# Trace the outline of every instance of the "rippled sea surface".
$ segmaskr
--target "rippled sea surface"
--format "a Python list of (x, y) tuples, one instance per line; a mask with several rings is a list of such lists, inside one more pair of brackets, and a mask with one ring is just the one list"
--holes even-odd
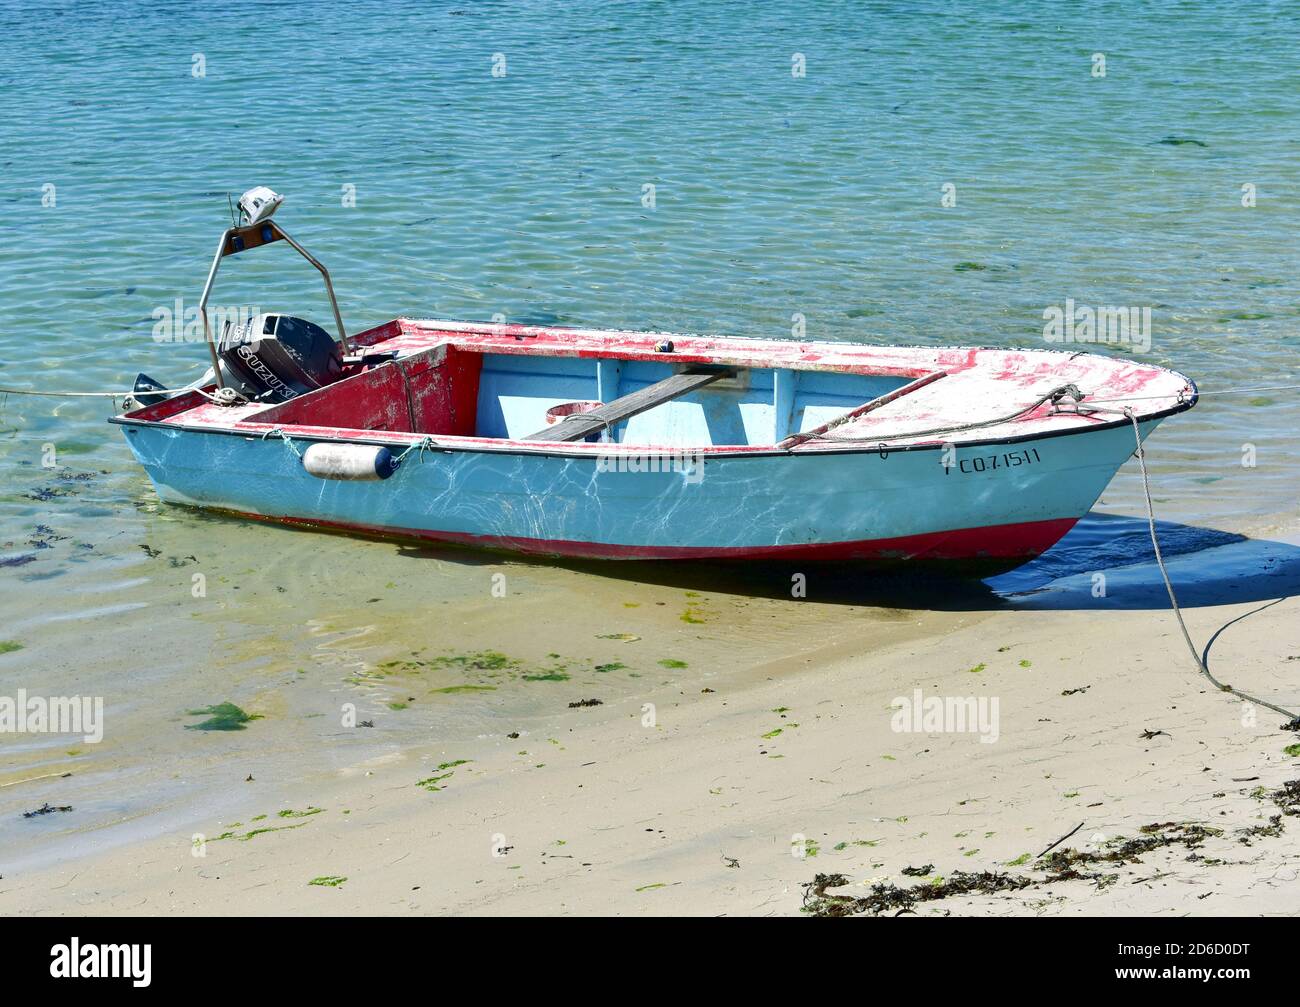
[[(172, 383), (197, 377), (206, 359), (194, 341), (156, 341), (158, 312), (196, 304), (218, 234), (229, 222), (227, 196), (264, 183), (288, 195), (279, 220), (330, 266), (350, 331), (402, 314), (786, 337), (802, 315), (808, 339), (1042, 347), (1044, 308), (1065, 303), (1151, 307), (1151, 348), (1101, 347), (1187, 372), (1206, 395), (1195, 411), (1167, 422), (1149, 443), (1159, 516), (1193, 527), (1267, 535), (1294, 524), (1300, 416), (1295, 389), (1300, 311), (1300, 58), (1295, 4), (1122, 4), (967, 3), (732, 5), (701, 3), (383, 3), (264, 5), (0, 4), (0, 386), (91, 391), (125, 388), (138, 370)], [(47, 736), (0, 737), (2, 782), (52, 778), (0, 791), (0, 839), (22, 855), (79, 829), (131, 822), (256, 764), (259, 774), (346, 763), (408, 741), (499, 729), (493, 716), (526, 715), (539, 693), (517, 683), (429, 711), (371, 673), (395, 658), (509, 651), (521, 660), (626, 663), (600, 634), (656, 630), (648, 611), (682, 608), (663, 585), (241, 524), (159, 506), (99, 400), (8, 396), (0, 414), (0, 639), (0, 688), (103, 695), (113, 729), (98, 747)], [(283, 247), (228, 263), (213, 301), (329, 319), (317, 276)], [(265, 716), (241, 732), (196, 732), (185, 711), (229, 700)], [(702, 650), (741, 631), (743, 615), (672, 625)], [(1099, 509), (1140, 514), (1140, 486), (1128, 465)], [(337, 710), (351, 700), (378, 719), (384, 738), (339, 729)], [(513, 603), (490, 596), (489, 572), (510, 569)], [(49, 800), (77, 810), (22, 820), (16, 811)], [(442, 664), (420, 688), (464, 685)], [(790, 632), (839, 615), (809, 607)], [(675, 654), (642, 653), (643, 672)]]

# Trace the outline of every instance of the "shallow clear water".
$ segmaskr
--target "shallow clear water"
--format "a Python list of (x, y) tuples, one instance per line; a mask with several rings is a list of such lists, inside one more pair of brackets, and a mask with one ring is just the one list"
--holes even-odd
[[(363, 4), (275, 7), (0, 6), (0, 386), (120, 389), (140, 370), (169, 382), (196, 377), (205, 355), (195, 343), (154, 341), (155, 310), (195, 303), (232, 194), (265, 183), (289, 195), (279, 219), (330, 266), (350, 330), (403, 314), (786, 337), (800, 314), (809, 339), (1042, 346), (1043, 309), (1065, 303), (1152, 307), (1152, 343), (1141, 359), (1186, 371), (1207, 394), (1194, 412), (1171, 420), (1149, 442), (1159, 515), (1191, 526), (1269, 535), (1294, 517), (1299, 410), (1294, 390), (1218, 396), (1223, 388), (1295, 384), (1300, 278), (1296, 207), (1300, 138), (1295, 6), (1152, 4), (1140, 15), (1115, 2), (1067, 12), (1046, 4), (798, 4), (797, 14), (696, 3), (495, 4)], [(521, 681), (402, 719), (400, 685), (351, 681), (398, 657), (503, 650), (543, 666), (552, 652), (594, 667), (620, 652), (597, 634), (626, 630), (656, 641), (634, 673), (661, 674), (660, 657), (726, 664), (730, 638), (782, 647), (846, 615), (842, 606), (718, 602), (710, 627), (680, 621), (686, 587), (245, 525), (158, 507), (101, 402), (8, 397), (0, 417), (0, 563), (0, 636), (24, 647), (0, 656), (2, 687), (104, 695), (111, 720), (107, 741), (93, 748), (61, 738), (3, 739), (5, 781), (55, 773), (57, 780), (0, 790), (0, 843), (22, 851), (66, 830), (131, 817), (239, 774), (232, 751), (266, 774), (324, 770), (416, 739), (473, 736), (557, 701)], [(282, 247), (226, 265), (214, 302), (329, 318), (316, 275)], [(267, 715), (240, 733), (187, 732), (185, 710), (229, 700)], [(384, 723), (384, 739), (337, 728), (339, 704), (355, 697)], [(1100, 510), (1139, 514), (1139, 485), (1130, 465), (1107, 492)], [(637, 680), (584, 670), (578, 681), (634, 696)], [(69, 798), (75, 814), (21, 820), (14, 809)], [(494, 600), (489, 575), (508, 569), (512, 594)], [(1087, 556), (1097, 543), (1087, 534), (1063, 546)], [(207, 598), (192, 598), (193, 573), (207, 576)], [(1096, 51), (1106, 53), (1106, 76), (1091, 76)]]

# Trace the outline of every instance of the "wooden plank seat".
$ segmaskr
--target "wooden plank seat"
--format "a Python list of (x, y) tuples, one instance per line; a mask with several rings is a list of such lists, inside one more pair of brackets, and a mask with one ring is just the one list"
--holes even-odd
[(726, 368), (705, 369), (693, 368), (675, 374), (639, 390), (614, 400), (588, 412), (571, 414), (559, 422), (522, 439), (532, 441), (572, 442), (581, 440), (659, 405), (680, 397), (720, 379), (735, 376), (735, 370)]

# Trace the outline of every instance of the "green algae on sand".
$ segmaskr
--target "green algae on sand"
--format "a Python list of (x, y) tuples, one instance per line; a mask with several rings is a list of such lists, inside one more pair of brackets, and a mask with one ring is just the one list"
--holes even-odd
[(454, 768), (467, 764), (470, 760), (461, 759), (442, 763), (435, 767), (435, 775), (416, 782), (416, 786), (432, 793), (446, 789), (440, 784), (454, 775)]
[(246, 842), (260, 835), (276, 832), (301, 828), (308, 824), (307, 822), (299, 822), (294, 824), (281, 826), (267, 826), (254, 829), (242, 834), (233, 829), (206, 841), (213, 842), (230, 839)]
[(233, 703), (225, 702), (215, 705), (186, 711), (186, 716), (204, 716), (209, 718), (198, 724), (186, 725), (186, 729), (209, 731), (229, 731), (244, 730), (247, 723), (259, 719), (263, 719), (261, 715), (247, 713)]
[(519, 665), (518, 661), (500, 652), (488, 650), (462, 655), (449, 655), (433, 659), (429, 663), (434, 666), (450, 667), (457, 666), (477, 670), (500, 670)]

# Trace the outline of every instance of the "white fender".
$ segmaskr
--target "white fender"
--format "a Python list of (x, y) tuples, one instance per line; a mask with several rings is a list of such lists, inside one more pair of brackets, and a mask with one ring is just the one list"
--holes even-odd
[(338, 443), (314, 443), (307, 447), (302, 456), (302, 463), (305, 470), (317, 478), (351, 481), (376, 481), (386, 479), (396, 470), (396, 461), (387, 447), (370, 445)]

